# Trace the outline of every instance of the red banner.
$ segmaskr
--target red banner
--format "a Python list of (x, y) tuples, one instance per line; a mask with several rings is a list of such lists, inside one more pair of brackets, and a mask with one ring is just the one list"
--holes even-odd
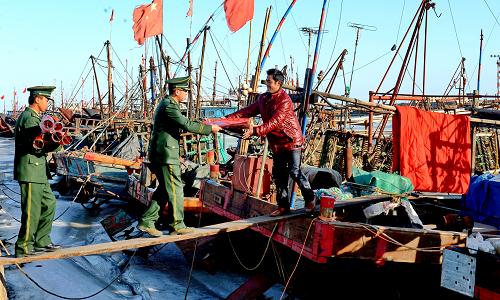
[(163, 17), (162, 0), (154, 0), (151, 4), (147, 5), (142, 5), (134, 9), (133, 16), (133, 23), (134, 39), (140, 44), (138, 45), (143, 45), (146, 38), (157, 35), (161, 34), (163, 31)]

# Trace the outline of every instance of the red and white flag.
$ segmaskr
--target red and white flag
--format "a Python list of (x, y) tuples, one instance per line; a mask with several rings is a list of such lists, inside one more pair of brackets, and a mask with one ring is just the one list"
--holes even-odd
[(27, 88), (25, 87), (22, 92), (22, 93), (26, 93), (27, 92)]
[(187, 16), (191, 17), (193, 12), (193, 0), (189, 0), (189, 9), (186, 16)]
[(109, 22), (110, 22), (111, 24), (114, 19), (114, 10), (113, 8), (110, 16)]
[(254, 11), (254, 0), (225, 0), (224, 4), (224, 8), (226, 16), (227, 25), (232, 32), (236, 32), (245, 25), (248, 21), (253, 19)]
[(3, 100), (5, 97), (5, 95), (2, 95), (0, 98), (0, 100)]
[(163, 31), (163, 17), (162, 0), (153, 0), (152, 4), (146, 5), (142, 5), (134, 9), (133, 16), (134, 26), (133, 24), (134, 38), (138, 43), (139, 45), (143, 45), (146, 38), (157, 35), (161, 34)]

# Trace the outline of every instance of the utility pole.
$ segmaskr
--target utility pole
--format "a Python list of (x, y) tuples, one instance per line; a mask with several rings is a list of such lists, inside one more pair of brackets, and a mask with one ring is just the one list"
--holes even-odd
[[(308, 27), (303, 27), (299, 29), (304, 33), (302, 34), (304, 34), (308, 36), (308, 53), (307, 68), (309, 68), (311, 55), (310, 50), (311, 43), (311, 39), (313, 35), (317, 35), (319, 32), (320, 31), (316, 28)], [(324, 30), (321, 32), (327, 33), (328, 31), (329, 30)]]
[(351, 72), (349, 87), (347, 90), (346, 96), (348, 97), (351, 89), (354, 70), (355, 61), (357, 52), (357, 48), (359, 43), (360, 34), (361, 30), (375, 31), (378, 29), (374, 26), (348, 22), (348, 26), (356, 29), (356, 34), (355, 47)]

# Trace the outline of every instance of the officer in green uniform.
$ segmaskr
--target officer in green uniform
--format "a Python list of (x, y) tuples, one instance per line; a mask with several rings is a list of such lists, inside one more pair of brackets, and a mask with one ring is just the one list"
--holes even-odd
[(152, 135), (149, 146), (149, 159), (152, 171), (155, 174), (159, 184), (152, 198), (152, 202), (141, 218), (138, 225), (138, 229), (152, 236), (161, 236), (163, 233), (155, 228), (155, 223), (159, 217), (160, 211), (166, 204), (167, 198), (169, 203), (169, 215), (173, 217), (173, 221), (170, 225), (174, 231), (170, 234), (185, 234), (193, 231), (193, 228), (186, 227), (184, 223), (184, 202), (183, 185), (181, 179), (179, 144), (181, 129), (189, 132), (206, 135), (212, 133), (217, 133), (221, 128), (216, 125), (205, 125), (199, 122), (190, 120), (181, 114), (180, 108), (179, 104), (187, 98), (189, 86), (189, 77), (180, 77), (169, 80), (169, 96), (163, 99), (158, 105), (155, 112)]
[(44, 251), (52, 251), (61, 247), (52, 243), (50, 236), (55, 210), (56, 200), (48, 182), (50, 175), (46, 160), (47, 153), (54, 150), (57, 146), (51, 144), (39, 150), (33, 148), (33, 141), (41, 132), (40, 124), (41, 114), (47, 110), (48, 102), (55, 87), (51, 86), (37, 86), (28, 88), (30, 92), (29, 105), (22, 113), (17, 120), (15, 128), (15, 147), (14, 170), (14, 179), (19, 182), (21, 194), (21, 206), (22, 212), (20, 229), (15, 247), (15, 257), (20, 257), (34, 254)]

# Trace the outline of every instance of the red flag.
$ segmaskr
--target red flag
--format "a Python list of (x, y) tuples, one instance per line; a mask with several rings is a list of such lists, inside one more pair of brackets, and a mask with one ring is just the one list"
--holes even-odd
[(191, 17), (193, 12), (193, 0), (189, 0), (189, 9), (187, 13), (187, 16)]
[(25, 87), (22, 92), (22, 93), (26, 93), (27, 89), (26, 87)]
[(2, 95), (0, 98), (2, 101), (5, 97), (5, 95)]
[(146, 5), (142, 5), (134, 9), (133, 16), (134, 26), (133, 24), (134, 38), (138, 43), (139, 45), (143, 45), (146, 38), (157, 35), (161, 34), (163, 31), (162, 26), (163, 28), (162, 0), (153, 0), (152, 4)]
[(112, 12), (110, 16), (109, 22), (111, 23), (113, 21), (114, 17), (114, 9), (112, 9)]
[(17, 93), (14, 89), (13, 93), (14, 97), (18, 94)]
[(249, 20), (253, 19), (254, 9), (254, 0), (225, 0), (224, 4), (224, 8), (226, 16), (227, 25), (232, 32), (235, 32), (244, 26)]

